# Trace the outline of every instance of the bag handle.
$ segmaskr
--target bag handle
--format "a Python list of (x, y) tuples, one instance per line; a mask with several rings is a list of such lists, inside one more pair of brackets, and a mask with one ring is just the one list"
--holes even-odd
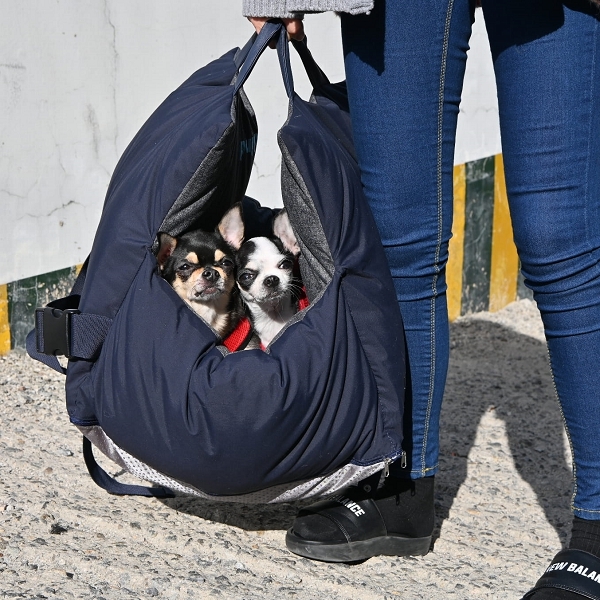
[(310, 83), (314, 89), (319, 89), (331, 83), (329, 79), (316, 62), (309, 49), (307, 43), (307, 37), (300, 41), (292, 39), (292, 44), (299, 55), (308, 76)]
[[(254, 34), (246, 45), (238, 53), (235, 58), (236, 64), (242, 64), (235, 82), (234, 93), (238, 92), (248, 78), (258, 59), (273, 39), (277, 37), (277, 52), (285, 88), (287, 95), (291, 99), (294, 93), (294, 85), (289, 53), (289, 46), (287, 33), (280, 20), (269, 20), (265, 24), (258, 35)], [(300, 41), (292, 40), (292, 44), (298, 53), (303, 64), (312, 87), (318, 89), (330, 84), (329, 79), (316, 62), (307, 45), (307, 37)]]
[(281, 31), (285, 29), (280, 21), (270, 21), (266, 22), (258, 35), (254, 34), (250, 41), (244, 48), (251, 42), (253, 42), (244, 61), (235, 81), (234, 94), (236, 94), (245, 82), (253, 69), (258, 59), (268, 46), (272, 39), (277, 36), (281, 37)]
[(288, 98), (292, 100), (294, 93), (294, 86), (290, 60), (288, 37), (286, 29), (282, 25), (277, 44), (277, 52), (284, 84)]
[(252, 46), (257, 38), (257, 34), (255, 32), (246, 44), (242, 48), (238, 50), (233, 59), (238, 71), (246, 59)]

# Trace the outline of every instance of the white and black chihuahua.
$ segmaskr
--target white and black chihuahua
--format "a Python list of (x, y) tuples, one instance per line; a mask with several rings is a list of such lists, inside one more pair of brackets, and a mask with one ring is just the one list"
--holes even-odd
[(286, 210), (281, 210), (274, 219), (273, 226), (274, 237), (255, 237), (248, 240), (241, 245), (236, 255), (237, 273), (236, 280), (255, 334), (259, 337), (261, 346), (265, 349), (284, 326), (299, 311), (299, 299), (303, 293), (301, 283), (294, 273), (295, 262), (300, 250)]
[(237, 203), (223, 217), (213, 233), (200, 230), (190, 231), (176, 238), (164, 233), (159, 234), (159, 248), (157, 259), (161, 274), (172, 286), (180, 297), (223, 338), (230, 334), (244, 314), (244, 309), (235, 280), (235, 249), (240, 247), (244, 234), (241, 204)]

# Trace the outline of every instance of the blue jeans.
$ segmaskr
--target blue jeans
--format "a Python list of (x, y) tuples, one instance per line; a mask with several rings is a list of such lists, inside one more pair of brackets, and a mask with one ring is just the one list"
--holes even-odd
[[(600, 222), (600, 22), (587, 0), (482, 0), (497, 80), (505, 172), (514, 233), (526, 283), (533, 291), (544, 322), (555, 382), (574, 456), (576, 485), (573, 508), (578, 517), (600, 520)], [(424, 0), (416, 2), (377, 0), (372, 14), (341, 18), (347, 78), (355, 140), (366, 191), (385, 246), (406, 330), (409, 379), (406, 418), (407, 470), (393, 464), (395, 474), (417, 478), (436, 473), (439, 453), (439, 418), (448, 363), (449, 346), (445, 270), (452, 224), (453, 160), (456, 124), (474, 8), (468, 0)]]

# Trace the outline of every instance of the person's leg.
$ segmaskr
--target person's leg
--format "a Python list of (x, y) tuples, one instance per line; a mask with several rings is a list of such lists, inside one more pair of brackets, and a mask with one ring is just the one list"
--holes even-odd
[[(351, 503), (359, 503), (366, 516), (354, 517), (349, 509), (343, 514), (348, 497), (323, 505), (319, 504), (299, 514), (286, 541), (290, 550), (308, 556), (307, 543), (320, 544), (322, 560), (343, 560), (347, 537), (338, 525), (341, 518), (359, 540), (354, 560), (382, 553), (401, 555), (428, 552), (433, 526), (433, 477), (438, 467), (440, 410), (448, 363), (449, 341), (445, 273), (452, 222), (454, 140), (473, 10), (469, 0), (424, 0), (418, 3), (377, 0), (371, 15), (341, 17), (348, 91), (355, 143), (360, 164), (364, 188), (380, 232), (390, 266), (405, 327), (408, 362), (407, 402), (405, 408), (405, 437), (406, 465), (394, 462), (384, 488), (375, 492), (371, 481), (349, 493)], [(419, 543), (393, 543), (403, 536)]]
[[(555, 383), (574, 455), (575, 492), (572, 507), (577, 518), (571, 544), (585, 550), (600, 549), (600, 540), (577, 541), (587, 538), (586, 521), (600, 532), (600, 498), (600, 217), (600, 19), (587, 0), (560, 2), (553, 0), (482, 0), (497, 79), (502, 138), (507, 187), (515, 237), (526, 283), (532, 289), (543, 318)], [(577, 598), (565, 592), (535, 592), (534, 598)]]
[(371, 15), (361, 17), (343, 16), (342, 25), (347, 81), (354, 136), (365, 191), (379, 229), (394, 281), (405, 328), (408, 363), (408, 377), (405, 436), (405, 450), (408, 455), (407, 466), (392, 465), (392, 474), (416, 479), (435, 474), (438, 467), (439, 439), (439, 419), (448, 363), (449, 343), (445, 272), (452, 222), (454, 140), (472, 19), (472, 9), (467, 0), (429, 0), (417, 3), (378, 0)]

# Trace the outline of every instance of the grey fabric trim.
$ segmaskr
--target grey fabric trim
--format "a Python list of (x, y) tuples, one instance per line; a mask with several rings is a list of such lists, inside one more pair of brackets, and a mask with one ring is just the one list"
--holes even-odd
[(268, 17), (291, 18), (298, 18), (298, 13), (321, 12), (335, 11), (356, 14), (367, 13), (373, 9), (374, 0), (243, 0), (243, 16)]
[(279, 135), (277, 136), (282, 154), (281, 176), (282, 182), (282, 197), (301, 251), (299, 264), (303, 281), (309, 301), (313, 303), (329, 284), (333, 277), (335, 266), (319, 217), (309, 192), (301, 175)]
[[(238, 90), (238, 95), (242, 102), (246, 110), (253, 116), (255, 116), (254, 110), (247, 96), (244, 91), (243, 87)], [(232, 119), (235, 123), (237, 110), (236, 103), (232, 103), (232, 108), (231, 112), (232, 116)], [(232, 85), (234, 85), (237, 78), (237, 73), (232, 82)]]
[[(236, 123), (232, 122), (226, 129), (218, 142), (208, 153), (171, 207), (160, 226), (158, 231), (176, 237), (187, 231), (198, 218), (203, 206), (211, 200), (216, 188), (210, 184), (214, 166), (219, 160), (224, 148), (229, 133)], [(155, 254), (158, 250), (158, 241), (156, 240), (152, 249)], [(198, 195), (208, 188), (207, 193), (202, 196)]]
[[(175, 237), (180, 235), (191, 228), (193, 224), (197, 224), (203, 209), (212, 199), (217, 190), (212, 181), (216, 170), (215, 165), (219, 163), (224, 152), (231, 152), (228, 137), (236, 126), (237, 114), (237, 103), (234, 98), (231, 108), (232, 121), (216, 144), (213, 146), (172, 205), (159, 228), (158, 232), (163, 232)], [(240, 89), (238, 93), (239, 100), (251, 116), (256, 115), (244, 91)], [(158, 250), (158, 240), (155, 240), (151, 250), (156, 254)]]
[(267, 504), (292, 501), (311, 498), (336, 493), (349, 486), (356, 485), (362, 480), (384, 469), (386, 460), (367, 466), (362, 466), (349, 464), (328, 475), (299, 482), (275, 486), (247, 494), (232, 496), (216, 496), (207, 494), (193, 487), (164, 475), (138, 460), (117, 446), (106, 434), (100, 426), (78, 426), (78, 428), (97, 448), (118, 465), (140, 479), (157, 484), (182, 494), (196, 496), (206, 499), (240, 503)]

